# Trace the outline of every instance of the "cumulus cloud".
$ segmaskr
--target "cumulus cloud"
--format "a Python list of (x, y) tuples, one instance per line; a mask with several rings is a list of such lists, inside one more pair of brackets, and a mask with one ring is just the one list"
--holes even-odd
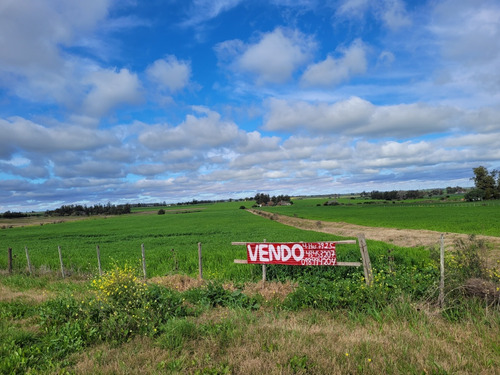
[(89, 74), (86, 80), (87, 84), (91, 87), (90, 91), (84, 101), (83, 106), (84, 113), (95, 117), (100, 117), (106, 115), (111, 109), (124, 104), (136, 104), (140, 102), (142, 98), (141, 90), (142, 86), (136, 74), (131, 72), (127, 69), (123, 68), (118, 73), (116, 70), (102, 69)]
[(338, 52), (343, 55), (337, 59), (330, 55), (323, 61), (312, 65), (308, 66), (302, 77), (301, 81), (304, 86), (322, 86), (327, 87), (334, 86), (350, 78), (355, 75), (366, 73), (367, 64), (366, 51), (367, 48), (362, 41), (358, 39), (351, 44), (348, 48), (339, 48)]
[(281, 28), (277, 28), (271, 32), (262, 34), (257, 42), (252, 44), (246, 45), (242, 42), (238, 40), (227, 41), (217, 45), (216, 48), (220, 58), (225, 58), (234, 57), (232, 68), (239, 72), (249, 73), (255, 76), (257, 84), (272, 83), (283, 83), (289, 80), (294, 72), (310, 60), (313, 50), (317, 47), (313, 39), (301, 33), (300, 31)]
[(146, 147), (154, 150), (169, 149), (174, 149), (186, 147), (195, 147), (199, 149), (208, 149), (214, 147), (221, 147), (233, 143), (239, 134), (239, 130), (236, 124), (232, 122), (222, 120), (220, 114), (197, 107), (193, 109), (206, 113), (206, 115), (200, 117), (189, 114), (183, 122), (177, 126), (161, 125), (155, 125), (150, 127), (139, 135), (139, 141)]
[(432, 37), (440, 48), (441, 55), (444, 59), (443, 67), (438, 71), (441, 79), (439, 83), (451, 86), (451, 90), (460, 91), (470, 100), (470, 92), (476, 93), (486, 90), (487, 95), (478, 99), (481, 104), (491, 100), (491, 98), (499, 99), (498, 93), (500, 86), (500, 72), (498, 68), (500, 64), (500, 3), (493, 1), (478, 1), (473, 4), (474, 10), (471, 9), (471, 3), (466, 1), (443, 1), (435, 4), (428, 28)]
[(79, 79), (80, 70), (85, 70), (84, 65), (88, 65), (88, 60), (84, 63), (77, 58), (71, 58), (65, 50), (66, 47), (71, 47), (86, 35), (93, 33), (99, 22), (107, 17), (111, 1), (92, 0), (83, 2), (71, 3), (58, 0), (47, 1), (39, 0), (2, 2), (0, 14), (0, 35), (7, 36), (0, 38), (0, 84), (16, 95), (30, 100), (53, 101), (63, 103), (67, 105), (72, 103), (72, 96), (78, 95), (78, 83), (74, 81)]
[(268, 101), (269, 113), (264, 126), (269, 130), (291, 131), (300, 130), (315, 133), (338, 133), (355, 136), (409, 137), (446, 131), (456, 118), (459, 113), (455, 108), (440, 106), (432, 106), (422, 103), (376, 106), (369, 102), (357, 97), (352, 97), (348, 99), (331, 104), (327, 103), (311, 103), (302, 101), (292, 102), (280, 99), (272, 99)]
[(0, 21), (0, 35), (9, 36), (0, 38), (0, 67), (19, 73), (24, 73), (33, 67), (36, 60), (36, 65), (52, 69), (59, 68), (62, 64), (59, 45), (69, 45), (83, 33), (92, 30), (98, 22), (106, 17), (111, 1), (91, 0), (83, 2), (71, 3), (55, 0), (51, 1), (35, 0), (20, 1), (8, 1), (1, 4)]
[(71, 126), (60, 126), (49, 128), (31, 121), (18, 117), (6, 119), (0, 119), (0, 133), (2, 136), (0, 139), (0, 157), (7, 158), (17, 151), (22, 151), (40, 153), (48, 153), (59, 152), (65, 150), (78, 151), (95, 149), (104, 145), (111, 144), (115, 144), (117, 140), (112, 134), (106, 131), (97, 131), (79, 127)]
[(150, 80), (158, 85), (161, 89), (164, 88), (173, 93), (181, 90), (188, 85), (191, 74), (191, 67), (189, 62), (184, 61), (180, 61), (174, 56), (167, 56), (166, 58), (157, 60), (146, 69), (146, 74)]

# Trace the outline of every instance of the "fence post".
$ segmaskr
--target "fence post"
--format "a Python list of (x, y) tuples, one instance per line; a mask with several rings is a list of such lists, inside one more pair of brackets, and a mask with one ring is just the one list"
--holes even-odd
[(440, 277), (439, 296), (438, 301), (440, 308), (444, 308), (444, 272), (445, 274), (444, 265), (444, 234), (441, 234), (440, 243)]
[(97, 254), (98, 266), (99, 276), (102, 276), (101, 259), (100, 256), (100, 248), (98, 244), (96, 247)]
[(146, 268), (145, 251), (145, 249), (144, 244), (141, 244), (142, 260), (143, 271), (144, 277), (144, 281), (146, 281), (147, 277)]
[(202, 280), (203, 280), (202, 262), (202, 247), (201, 242), (198, 242), (198, 252), (199, 270), (199, 279)]
[(370, 258), (368, 253), (366, 241), (363, 233), (358, 235), (358, 240), (360, 248), (360, 250), (362, 258), (364, 273), (366, 283), (369, 287), (373, 282), (373, 275)]
[(61, 248), (62, 247), (58, 246), (58, 250), (60, 263), (61, 269), (62, 278), (64, 279), (65, 278), (65, 274), (64, 269), (62, 255)]
[(9, 274), (12, 274), (13, 270), (13, 263), (12, 252), (12, 248), (9, 247), (8, 250), (8, 270)]
[(30, 275), (32, 275), (33, 271), (32, 273), (32, 266), (30, 260), (29, 254), (27, 246), (25, 246), (25, 251), (27, 260), (27, 264)]
[[(267, 278), (267, 269), (266, 264), (262, 264), (262, 281), (265, 282)], [(265, 244), (266, 240), (266, 239), (264, 239), (263, 241)]]

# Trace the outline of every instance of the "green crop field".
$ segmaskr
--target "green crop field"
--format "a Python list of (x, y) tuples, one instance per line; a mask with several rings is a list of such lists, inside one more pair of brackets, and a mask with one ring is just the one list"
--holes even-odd
[[(400, 247), (376, 241), (366, 241), (373, 268), (373, 282), (367, 286), (362, 267), (294, 266), (267, 265), (267, 283), (261, 283), (262, 269), (260, 265), (234, 264), (233, 259), (246, 259), (246, 249), (230, 242), (285, 242), (339, 240), (344, 238), (289, 227), (238, 208), (243, 204), (251, 206), (253, 201), (164, 207), (165, 213), (158, 216), (159, 207), (135, 209), (132, 214), (16, 227), (0, 229), (0, 327), (0, 373), (13, 374), (36, 373), (90, 373), (295, 374), (366, 373), (371, 374), (474, 373), (495, 374), (500, 364), (498, 341), (500, 329), (500, 269), (486, 269), (479, 258), (484, 248), (480, 241), (465, 242), (459, 251), (447, 252), (445, 257), (446, 279), (443, 293), (446, 299), (439, 304), (440, 261), (437, 249)], [(320, 220), (366, 220), (360, 224), (383, 226), (377, 216), (384, 214), (388, 219), (383, 223), (404, 227), (410, 213), (422, 223), (430, 222), (430, 212), (440, 221), (453, 212), (453, 207), (363, 205), (323, 207), (320, 200), (299, 200), (294, 206), (270, 208), (277, 212)], [(338, 261), (360, 261), (359, 245), (339, 244), (336, 249)], [(492, 220), (498, 206), (461, 206), (484, 221)], [(141, 272), (141, 243), (145, 246), (148, 281), (143, 283)], [(198, 243), (202, 244), (204, 280), (198, 280)], [(57, 246), (61, 247), (67, 278), (61, 278)], [(104, 275), (98, 277), (96, 248), (99, 244)], [(7, 248), (13, 249), (13, 273), (7, 272)], [(34, 278), (27, 273), (26, 246), (35, 270)], [(460, 226), (449, 221), (447, 225), (455, 232)], [(491, 223), (484, 229), (489, 231), (496, 225)]]
[[(96, 246), (99, 244), (103, 268), (107, 269), (114, 263), (139, 265), (141, 256), (141, 243), (145, 246), (148, 276), (162, 275), (174, 271), (174, 256), (179, 266), (179, 271), (191, 275), (198, 274), (198, 242), (202, 244), (204, 272), (208, 278), (250, 280), (257, 278), (259, 273), (258, 267), (233, 264), (235, 258), (246, 258), (246, 250), (244, 246), (233, 246), (230, 242), (237, 241), (252, 242), (269, 241), (311, 241), (340, 239), (338, 237), (295, 229), (262, 218), (239, 209), (240, 203), (223, 203), (219, 204), (176, 207), (166, 207), (166, 215), (157, 215), (158, 208), (123, 216), (90, 218), (80, 221), (13, 228), (0, 230), (0, 249), (12, 248), (17, 267), (22, 269), (26, 268), (25, 245), (28, 249), (31, 261), (38, 269), (42, 266), (55, 270), (59, 269), (58, 246), (62, 248), (63, 260), (66, 268), (76, 271), (97, 272)], [(7, 268), (7, 257), (0, 258), (0, 268)], [(356, 247), (351, 245), (345, 245), (346, 250)], [(348, 252), (350, 257), (359, 257)]]
[[(135, 209), (133, 214), (113, 217), (94, 217), (78, 221), (4, 229), (0, 230), (0, 249), (12, 248), (17, 269), (26, 269), (25, 245), (29, 251), (31, 261), (36, 268), (55, 270), (59, 269), (58, 246), (62, 248), (63, 260), (66, 268), (75, 272), (95, 273), (97, 269), (96, 245), (100, 247), (103, 269), (108, 269), (114, 264), (128, 263), (136, 266), (140, 266), (141, 244), (145, 246), (148, 276), (157, 276), (177, 271), (196, 276), (198, 269), (198, 242), (202, 245), (205, 274), (207, 278), (238, 280), (257, 280), (260, 272), (258, 267), (233, 264), (233, 259), (246, 257), (245, 246), (232, 246), (233, 241), (255, 242), (264, 241), (305, 241), (338, 240), (339, 237), (291, 228), (239, 209), (243, 202), (226, 203), (165, 207), (165, 215), (157, 215), (159, 207)], [(283, 214), (321, 221), (340, 221), (371, 226), (422, 229), (500, 236), (500, 226), (498, 221), (499, 205), (443, 204), (361, 204), (330, 206), (321, 206), (325, 199), (302, 199), (291, 206), (267, 207), (262, 209)], [(340, 261), (358, 261), (359, 254), (355, 245), (342, 245), (338, 255)], [(370, 253), (383, 253), (395, 246), (369, 241)], [(0, 268), (7, 268), (7, 256), (0, 256)]]
[[(450, 203), (419, 201), (414, 201), (410, 203), (374, 203), (374, 201), (358, 200), (339, 200), (340, 205), (330, 206), (322, 206), (328, 199), (315, 198), (294, 200), (294, 204), (290, 206), (264, 207), (263, 210), (296, 217), (322, 221), (343, 222), (367, 226), (408, 229), (424, 229), (445, 232), (488, 235), (493, 236), (500, 236), (500, 201), (494, 201), (483, 203), (475, 203), (461, 202)], [(375, 204), (365, 204), (370, 202)]]

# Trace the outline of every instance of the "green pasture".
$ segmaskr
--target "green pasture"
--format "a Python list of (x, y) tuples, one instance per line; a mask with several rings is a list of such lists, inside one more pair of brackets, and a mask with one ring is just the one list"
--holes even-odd
[[(27, 245), (32, 264), (39, 273), (59, 271), (58, 245), (62, 250), (64, 266), (71, 273), (97, 274), (96, 245), (100, 247), (102, 267), (105, 271), (117, 265), (127, 264), (141, 269), (141, 243), (145, 248), (148, 277), (177, 273), (198, 276), (198, 242), (202, 245), (204, 278), (211, 280), (256, 281), (262, 276), (260, 266), (234, 264), (233, 259), (246, 259), (246, 247), (230, 245), (233, 241), (250, 242), (268, 241), (273, 242), (339, 240), (344, 238), (317, 232), (295, 229), (250, 213), (239, 208), (243, 205), (250, 207), (254, 202), (221, 203), (164, 207), (165, 215), (157, 215), (159, 207), (136, 210), (133, 214), (111, 217), (93, 217), (81, 221), (10, 228), (0, 230), (0, 247), (4, 256), (0, 255), (0, 269), (7, 269), (7, 248), (13, 248), (14, 269), (25, 271), (27, 265), (25, 250)], [(299, 199), (291, 206), (264, 208), (267, 210), (293, 216), (322, 221), (341, 221), (373, 226), (424, 229), (475, 234), (500, 235), (500, 226), (497, 219), (500, 206), (433, 204), (410, 205), (406, 204), (373, 204), (322, 206), (324, 199)], [(375, 267), (387, 265), (388, 251), (398, 261), (409, 265), (422, 264), (429, 256), (428, 249), (409, 249), (374, 241), (368, 241), (368, 247)], [(362, 275), (361, 268), (269, 266), (268, 278), (296, 277), (308, 273), (320, 274), (329, 273), (339, 276), (350, 274)], [(360, 257), (358, 245), (338, 245), (338, 261), (358, 261)]]
[[(25, 245), (28, 247), (30, 259), (35, 268), (41, 272), (47, 269), (54, 271), (59, 271), (58, 245), (62, 249), (64, 267), (73, 272), (90, 273), (97, 274), (97, 263), (96, 246), (100, 248), (102, 266), (104, 270), (109, 269), (115, 264), (128, 264), (140, 268), (141, 262), (141, 243), (145, 248), (148, 277), (178, 272), (194, 276), (198, 275), (198, 243), (202, 244), (204, 277), (208, 279), (257, 280), (262, 276), (259, 266), (234, 264), (233, 259), (246, 259), (246, 250), (244, 246), (230, 245), (234, 241), (252, 242), (271, 241), (308, 241), (335, 240), (339, 237), (291, 228), (239, 209), (241, 202), (175, 207), (167, 207), (164, 215), (157, 215), (158, 209), (112, 217), (96, 217), (74, 222), (59, 223), (6, 229), (0, 230), (0, 248), (4, 249), (0, 258), (0, 268), (7, 269), (7, 248), (13, 248), (14, 268), (21, 270), (26, 269)], [(344, 250), (339, 252), (339, 259), (348, 261), (358, 260), (359, 252), (355, 245), (342, 245)]]
[(338, 199), (339, 205), (323, 206), (326, 201), (333, 200), (326, 198), (316, 198), (312, 199), (295, 199), (292, 206), (265, 207), (261, 209), (271, 212), (302, 218), (322, 221), (341, 222), (378, 227), (409, 229), (424, 229), (445, 232), (488, 235), (493, 236), (500, 236), (500, 201), (492, 201), (476, 203), (462, 202), (436, 202), (420, 201), (387, 203), (363, 200)]

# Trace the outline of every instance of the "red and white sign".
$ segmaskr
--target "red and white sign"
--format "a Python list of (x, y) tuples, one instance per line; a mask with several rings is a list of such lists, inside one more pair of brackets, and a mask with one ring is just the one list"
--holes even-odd
[(335, 246), (335, 242), (317, 242), (313, 243), (247, 243), (247, 262), (250, 264), (274, 264), (297, 265), (330, 265), (332, 266), (337, 264)]

